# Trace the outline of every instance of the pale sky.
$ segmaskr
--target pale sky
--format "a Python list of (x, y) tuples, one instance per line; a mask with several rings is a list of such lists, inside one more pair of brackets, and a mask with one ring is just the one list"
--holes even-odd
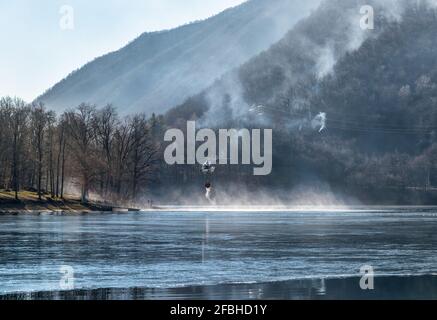
[[(193, 21), (206, 18), (245, 1), (246, 0), (11, 0), (0, 0), (0, 97), (5, 95), (18, 96), (29, 102), (74, 70), (80, 67), (94, 58), (120, 48), (144, 32), (168, 29)], [(74, 30), (63, 30), (60, 25), (68, 25), (65, 12), (61, 13), (62, 6), (73, 7)]]

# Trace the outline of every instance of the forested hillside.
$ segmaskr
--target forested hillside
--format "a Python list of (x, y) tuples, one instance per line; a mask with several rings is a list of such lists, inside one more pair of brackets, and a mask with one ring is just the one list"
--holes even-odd
[[(429, 190), (436, 184), (437, 150), (436, 138), (437, 120), (437, 42), (435, 36), (437, 29), (437, 9), (427, 1), (408, 2), (398, 1), (397, 16), (392, 8), (380, 1), (374, 1), (376, 17), (375, 30), (359, 31), (359, 20), (354, 20), (362, 3), (358, 1), (339, 0), (325, 2), (317, 12), (294, 28), (285, 38), (268, 50), (214, 84), (211, 88), (187, 101), (167, 114), (167, 122), (177, 125), (187, 118), (196, 119), (202, 124), (220, 127), (261, 126), (274, 127), (274, 172), (264, 183), (274, 185), (283, 183), (294, 186), (313, 181), (326, 183), (332, 187), (377, 189), (382, 187), (406, 190)], [(326, 128), (320, 132), (315, 122), (320, 112), (326, 115)]]

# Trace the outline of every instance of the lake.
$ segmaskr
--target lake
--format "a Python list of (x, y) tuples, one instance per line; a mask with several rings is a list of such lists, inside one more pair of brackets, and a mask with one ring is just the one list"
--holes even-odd
[[(348, 285), (359, 291), (360, 268), (365, 265), (373, 267), (376, 276), (382, 279), (409, 279), (413, 276), (426, 280), (430, 297), (437, 293), (434, 278), (437, 273), (437, 208), (371, 208), (321, 211), (315, 210), (205, 212), (136, 212), (120, 214), (56, 215), (36, 215), (0, 216), (0, 295), (18, 298), (52, 297), (42, 293), (58, 292), (73, 289), (69, 292), (93, 292), (98, 295), (99, 290), (113, 290), (99, 298), (206, 298), (312, 298), (329, 294), (325, 284), (350, 278)], [(64, 265), (72, 272), (75, 288), (62, 288), (64, 276), (60, 270)], [(243, 289), (240, 295), (233, 295), (227, 286)], [(301, 294), (308, 288), (314, 289), (310, 295)], [(266, 296), (266, 284), (274, 294)], [(205, 288), (210, 288), (208, 296), (202, 295)], [(133, 289), (142, 291), (132, 296)], [(418, 298), (424, 292), (417, 292)]]

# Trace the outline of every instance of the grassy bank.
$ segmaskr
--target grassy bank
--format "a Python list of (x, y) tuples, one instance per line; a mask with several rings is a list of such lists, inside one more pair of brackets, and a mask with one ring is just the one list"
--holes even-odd
[(38, 195), (36, 192), (24, 191), (19, 191), (19, 200), (15, 200), (15, 194), (13, 191), (5, 190), (0, 190), (0, 213), (10, 213), (28, 211), (30, 212), (35, 211), (54, 211), (77, 212), (109, 211), (112, 211), (112, 207), (96, 203), (83, 204), (80, 200), (70, 196), (63, 197), (65, 199), (51, 198), (51, 196), (46, 194), (43, 195), (41, 200), (38, 199)]

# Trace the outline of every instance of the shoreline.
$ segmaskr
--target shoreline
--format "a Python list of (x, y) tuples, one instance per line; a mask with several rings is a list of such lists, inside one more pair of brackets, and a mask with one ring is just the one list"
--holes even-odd
[(431, 204), (421, 204), (405, 205), (381, 203), (382, 204), (369, 203), (368, 205), (360, 203), (352, 204), (345, 203), (325, 205), (317, 204), (316, 205), (297, 203), (293, 204), (281, 203), (253, 205), (242, 204), (226, 205), (209, 205), (205, 204), (181, 205), (176, 203), (162, 204), (158, 203), (153, 205), (130, 207), (130, 205), (126, 205), (95, 200), (91, 200), (87, 203), (82, 203), (77, 197), (70, 195), (66, 195), (64, 199), (56, 198), (51, 198), (49, 194), (44, 194), (42, 200), (38, 200), (38, 196), (36, 192), (28, 191), (23, 191), (19, 193), (20, 200), (15, 200), (13, 191), (0, 190), (0, 215), (57, 215), (61, 216), (68, 215), (75, 215), (111, 213), (146, 212), (258, 212), (316, 212), (321, 210), (329, 212), (368, 211), (392, 210), (419, 209), (437, 209), (437, 205)]
[(79, 215), (93, 213), (128, 212), (133, 211), (140, 211), (137, 209), (130, 208), (111, 203), (105, 203), (91, 200), (87, 203), (83, 203), (76, 197), (68, 195), (63, 198), (53, 198), (46, 194), (42, 195), (42, 200), (39, 200), (37, 192), (25, 191), (19, 192), (19, 200), (16, 200), (13, 191), (0, 190), (0, 215), (68, 215)]
[(424, 205), (398, 206), (392, 205), (379, 205), (333, 206), (313, 206), (307, 205), (285, 206), (195, 206), (160, 205), (147, 208), (131, 208), (119, 206), (102, 205), (95, 203), (90, 203), (83, 207), (74, 209), (57, 207), (58, 208), (44, 208), (36, 207), (32, 208), (32, 205), (27, 204), (25, 208), (5, 206), (7, 207), (2, 209), (2, 203), (0, 200), (0, 216), (42, 216), (46, 215), (51, 216), (83, 215), (88, 214), (124, 214), (136, 212), (146, 213), (150, 212), (171, 213), (182, 213), (187, 212), (200, 213), (204, 212), (213, 213), (228, 213), (237, 212), (241, 213), (270, 212), (297, 212), (310, 213), (322, 211), (329, 213), (366, 212), (380, 212), (392, 210), (408, 211), (412, 209), (423, 210), (430, 210), (435, 209), (437, 215), (437, 206), (431, 205), (428, 206)]
[(362, 290), (359, 285), (360, 277), (331, 278), (325, 279), (320, 278), (245, 284), (235, 284), (201, 285), (167, 289), (153, 288), (118, 288), (80, 289), (68, 291), (48, 291), (4, 294), (0, 295), (0, 300), (408, 300), (412, 299), (437, 300), (437, 275), (422, 275), (418, 276), (382, 276), (374, 278), (374, 290)]

